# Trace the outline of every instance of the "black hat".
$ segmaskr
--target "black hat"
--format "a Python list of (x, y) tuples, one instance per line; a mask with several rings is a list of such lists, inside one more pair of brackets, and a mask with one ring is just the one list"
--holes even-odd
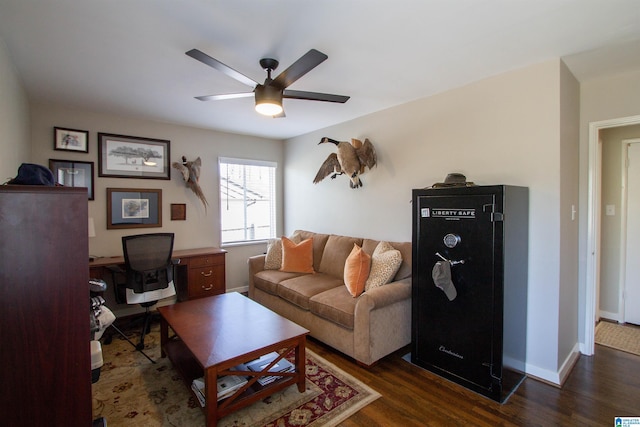
[(23, 185), (38, 185), (53, 186), (55, 185), (54, 176), (51, 170), (41, 165), (28, 163), (22, 163), (18, 170), (18, 175), (13, 179), (8, 182), (8, 184)]

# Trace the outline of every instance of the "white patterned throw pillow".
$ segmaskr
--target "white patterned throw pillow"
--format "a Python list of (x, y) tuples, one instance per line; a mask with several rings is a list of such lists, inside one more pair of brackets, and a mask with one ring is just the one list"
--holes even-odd
[(386, 242), (380, 242), (377, 246), (372, 255), (371, 262), (371, 269), (365, 285), (365, 292), (388, 283), (392, 280), (400, 267), (402, 262), (402, 257), (400, 251), (394, 249), (390, 243)]
[(282, 242), (280, 238), (276, 238), (274, 239), (269, 239), (267, 249), (265, 260), (265, 270), (280, 270), (282, 263)]

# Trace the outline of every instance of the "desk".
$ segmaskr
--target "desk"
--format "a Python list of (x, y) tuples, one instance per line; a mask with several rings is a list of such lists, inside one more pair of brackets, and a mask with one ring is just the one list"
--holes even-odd
[[(175, 283), (178, 301), (183, 301), (225, 293), (226, 289), (225, 276), (225, 250), (218, 248), (209, 247), (196, 249), (174, 250), (171, 257), (181, 261), (176, 267)], [(89, 262), (90, 277), (103, 279), (111, 276), (111, 272), (105, 267), (116, 265), (124, 266), (124, 256), (98, 258)]]

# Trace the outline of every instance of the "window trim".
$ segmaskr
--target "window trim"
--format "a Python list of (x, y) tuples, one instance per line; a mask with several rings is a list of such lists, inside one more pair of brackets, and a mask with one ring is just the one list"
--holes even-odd
[[(274, 161), (240, 158), (219, 156), (218, 159), (218, 187), (220, 195), (220, 219), (219, 223), (220, 237), (220, 243), (221, 247), (230, 246), (237, 246), (259, 244), (267, 241), (276, 235), (277, 219), (277, 199), (277, 173), (278, 163)], [(272, 188), (274, 196), (271, 203), (271, 207), (273, 218), (273, 223), (271, 229), (271, 237), (249, 240), (235, 240), (227, 242), (223, 241), (222, 216), (222, 210), (224, 205), (223, 200), (223, 193), (221, 190), (222, 181), (221, 166), (229, 164), (245, 166), (253, 166), (273, 168), (273, 184)]]

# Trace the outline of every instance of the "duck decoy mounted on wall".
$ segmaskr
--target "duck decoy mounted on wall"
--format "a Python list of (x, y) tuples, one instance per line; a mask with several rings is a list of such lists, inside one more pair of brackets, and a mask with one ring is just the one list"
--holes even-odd
[(342, 141), (338, 141), (324, 136), (319, 143), (332, 143), (336, 145), (337, 149), (337, 153), (333, 153), (329, 155), (320, 168), (313, 182), (315, 184), (319, 182), (330, 175), (333, 180), (338, 175), (347, 174), (350, 179), (350, 187), (355, 189), (363, 186), (359, 175), (365, 172), (365, 167), (372, 168), (377, 165), (377, 158), (375, 150), (369, 139), (365, 139), (364, 143), (356, 139), (352, 139), (351, 143)]
[(185, 156), (182, 156), (182, 163), (176, 162), (172, 164), (173, 167), (181, 172), (187, 186), (189, 188), (193, 191), (202, 202), (206, 210), (208, 203), (198, 183), (201, 166), (201, 160), (199, 156), (195, 161), (187, 161)]

